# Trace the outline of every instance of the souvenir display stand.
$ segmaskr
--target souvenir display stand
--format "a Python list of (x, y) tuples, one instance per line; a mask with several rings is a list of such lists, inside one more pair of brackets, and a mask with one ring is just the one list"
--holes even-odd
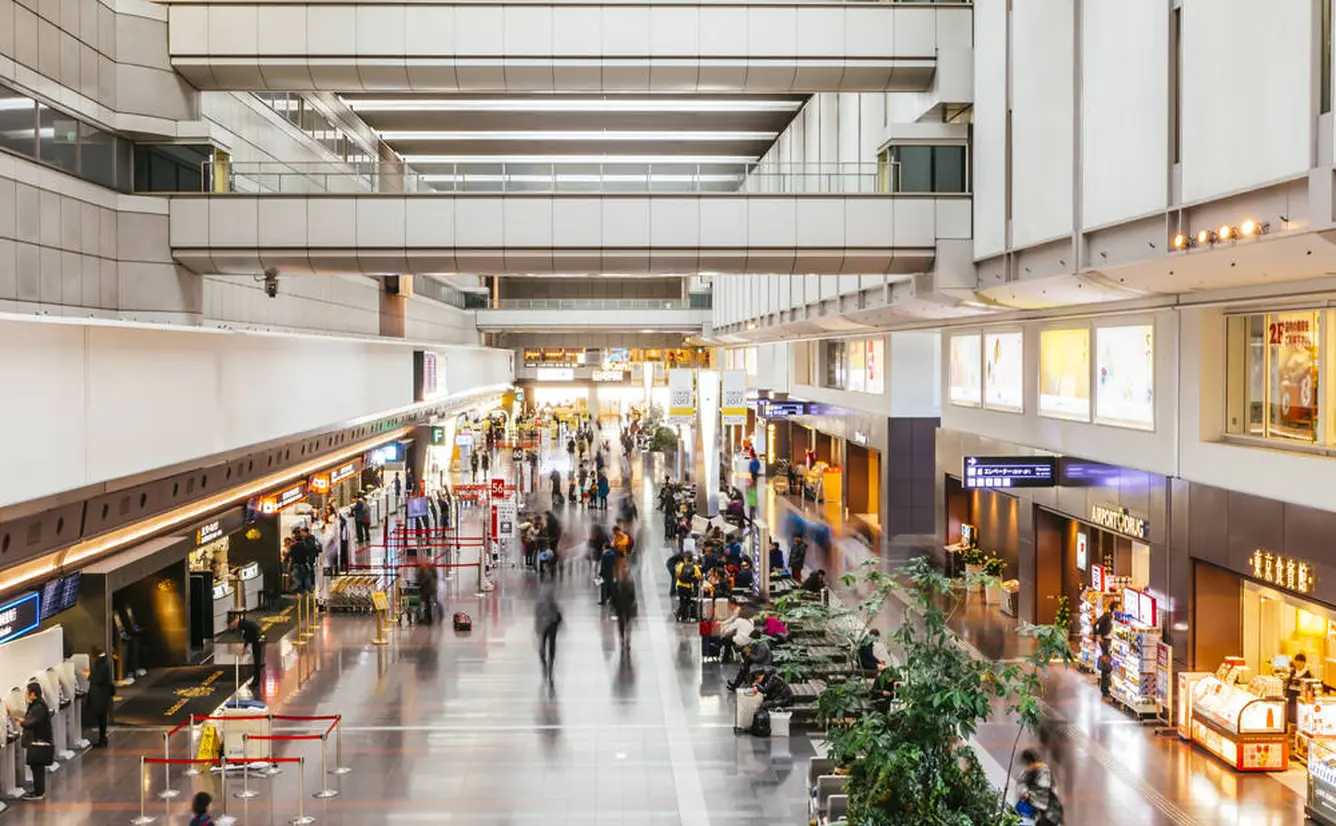
[(1212, 675), (1197, 680), (1192, 688), (1190, 718), (1191, 739), (1238, 771), (1285, 771), (1288, 766), (1288, 745), (1286, 729), (1284, 700), (1259, 697), (1242, 688), (1228, 684)]

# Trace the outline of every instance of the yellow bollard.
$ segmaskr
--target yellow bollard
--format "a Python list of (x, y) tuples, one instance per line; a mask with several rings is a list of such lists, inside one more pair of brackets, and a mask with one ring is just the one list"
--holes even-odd
[(303, 607), (304, 599), (303, 595), (299, 594), (296, 603), (297, 620), (296, 625), (296, 631), (293, 644), (296, 646), (302, 646), (306, 644), (306, 637), (303, 626)]

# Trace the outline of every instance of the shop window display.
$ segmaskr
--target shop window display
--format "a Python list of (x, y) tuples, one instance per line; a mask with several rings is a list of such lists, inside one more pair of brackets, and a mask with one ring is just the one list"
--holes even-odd
[(1329, 311), (1303, 311), (1230, 317), (1228, 321), (1227, 433), (1302, 443), (1333, 443), (1331, 425), (1321, 427), (1321, 394), (1327, 384), (1320, 379), (1323, 366), (1322, 349), (1330, 327)]

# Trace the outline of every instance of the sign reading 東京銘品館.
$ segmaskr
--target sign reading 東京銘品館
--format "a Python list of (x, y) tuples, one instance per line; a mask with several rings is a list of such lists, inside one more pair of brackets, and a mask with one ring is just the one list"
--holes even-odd
[(1313, 591), (1316, 583), (1312, 567), (1310, 563), (1272, 553), (1258, 548), (1250, 557), (1253, 577), (1269, 584), (1297, 593), (1307, 594)]
[(1149, 530), (1149, 522), (1145, 519), (1131, 514), (1127, 509), (1097, 504), (1091, 507), (1091, 521), (1096, 525), (1121, 534), (1144, 540), (1148, 538)]

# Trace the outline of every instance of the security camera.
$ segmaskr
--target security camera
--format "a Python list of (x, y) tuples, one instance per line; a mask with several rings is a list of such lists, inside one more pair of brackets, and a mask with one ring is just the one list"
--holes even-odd
[(278, 293), (278, 273), (276, 269), (271, 268), (264, 271), (263, 288), (266, 295), (271, 298), (275, 298)]

